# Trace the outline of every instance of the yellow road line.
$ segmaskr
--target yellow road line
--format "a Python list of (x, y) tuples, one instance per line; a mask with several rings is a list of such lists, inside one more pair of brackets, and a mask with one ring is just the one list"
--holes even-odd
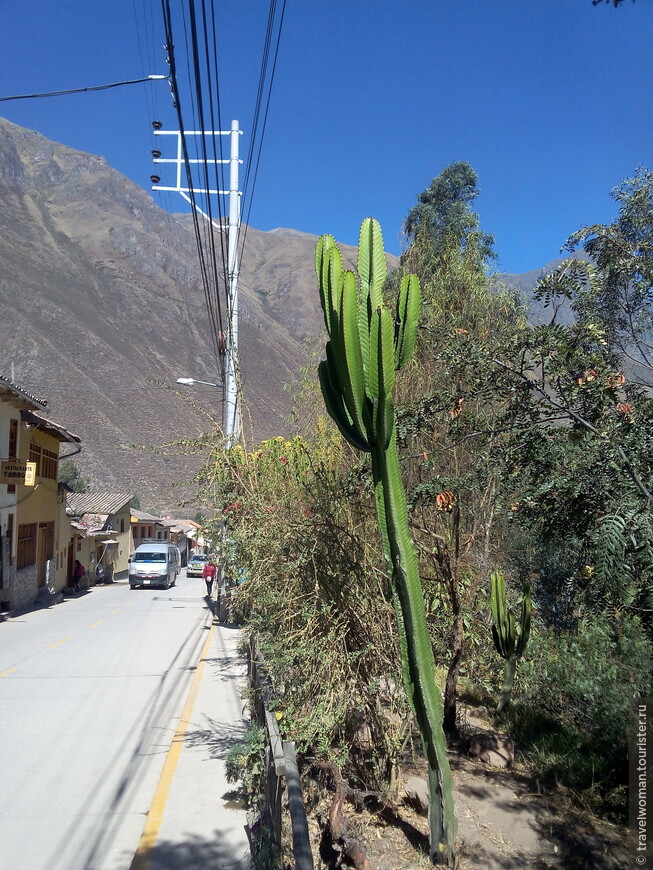
[(175, 771), (183, 746), (184, 739), (198, 692), (214, 628), (213, 623), (209, 630), (187, 700), (165, 761), (155, 795), (147, 817), (141, 838), (129, 870), (149, 870), (153, 850), (157, 840), (165, 807), (169, 794)]
[(111, 612), (111, 615), (117, 614), (120, 610), (122, 608), (117, 608)]
[(0, 674), (0, 678), (2, 678), (8, 675), (17, 670), (17, 667), (13, 667), (1, 673)]
[(50, 646), (49, 649), (53, 649), (73, 639), (73, 635), (68, 637)]
[(103, 620), (98, 620), (90, 625), (89, 627), (95, 627), (101, 623), (102, 621)]

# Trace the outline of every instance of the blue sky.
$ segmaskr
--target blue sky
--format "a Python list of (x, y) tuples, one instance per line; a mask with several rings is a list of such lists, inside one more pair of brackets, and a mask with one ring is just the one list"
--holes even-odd
[[(398, 254), (402, 248), (401, 224), (417, 196), (451, 161), (466, 160), (478, 171), (480, 194), (476, 202), (483, 230), (495, 234), (500, 270), (514, 273), (538, 268), (555, 257), (568, 235), (584, 224), (610, 221), (616, 210), (609, 191), (639, 165), (653, 166), (653, 0), (593, 7), (590, 0), (297, 0), (287, 0), (280, 52), (257, 185), (251, 203), (251, 225), (260, 230), (288, 227), (313, 233), (332, 232), (340, 242), (355, 244), (361, 219), (371, 214), (381, 221), (388, 250)], [(159, 0), (27, 0), (4, 4), (0, 96), (82, 87), (167, 72)], [(0, 115), (68, 146), (104, 156), (112, 166), (150, 190), (152, 122), (156, 116), (168, 130), (178, 127), (166, 82), (161, 82), (81, 95), (0, 103)], [(247, 154), (269, 4), (260, 0), (215, 0), (220, 25), (218, 35), (223, 126), (236, 117), (244, 131), (242, 151)], [(155, 201), (171, 211), (185, 210), (180, 196), (154, 193)], [(177, 61), (184, 64), (183, 46), (176, 37)]]

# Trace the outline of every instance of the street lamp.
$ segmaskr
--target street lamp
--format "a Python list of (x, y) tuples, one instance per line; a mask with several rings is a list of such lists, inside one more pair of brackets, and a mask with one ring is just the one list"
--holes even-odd
[(196, 383), (218, 388), (222, 388), (222, 385), (211, 382), (206, 381), (192, 378), (177, 378), (176, 382), (183, 385), (188, 386), (192, 386)]
[(236, 393), (231, 396), (231, 403), (229, 397), (230, 396), (228, 383), (225, 391), (225, 385), (193, 378), (176, 378), (178, 384), (191, 387), (195, 384), (201, 384), (216, 388), (223, 390), (223, 399), (224, 404), (223, 415), (223, 431), (225, 439), (225, 446), (230, 449), (234, 443), (238, 441), (240, 430), (239, 420), (236, 414), (236, 405), (234, 400), (238, 397)]

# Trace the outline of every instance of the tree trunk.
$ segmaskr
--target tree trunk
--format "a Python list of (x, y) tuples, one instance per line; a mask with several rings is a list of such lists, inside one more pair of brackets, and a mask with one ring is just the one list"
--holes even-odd
[(460, 595), (457, 577), (452, 568), (449, 551), (446, 545), (438, 543), (436, 551), (436, 556), (441, 573), (446, 586), (452, 608), (453, 624), (452, 652), (449, 664), (445, 686), (443, 727), (448, 739), (458, 739), (457, 716), (457, 681), (464, 645), (464, 633)]

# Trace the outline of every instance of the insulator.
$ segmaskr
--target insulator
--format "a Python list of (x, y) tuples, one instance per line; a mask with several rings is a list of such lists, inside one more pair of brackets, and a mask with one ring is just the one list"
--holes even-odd
[(152, 149), (151, 154), (154, 159), (157, 159), (161, 157), (161, 151), (157, 149)]
[(156, 120), (152, 122), (152, 126), (154, 130), (160, 130), (163, 126), (161, 121), (157, 120)]
[(161, 179), (158, 175), (154, 174), (150, 176), (151, 183), (155, 185), (159, 184)]

